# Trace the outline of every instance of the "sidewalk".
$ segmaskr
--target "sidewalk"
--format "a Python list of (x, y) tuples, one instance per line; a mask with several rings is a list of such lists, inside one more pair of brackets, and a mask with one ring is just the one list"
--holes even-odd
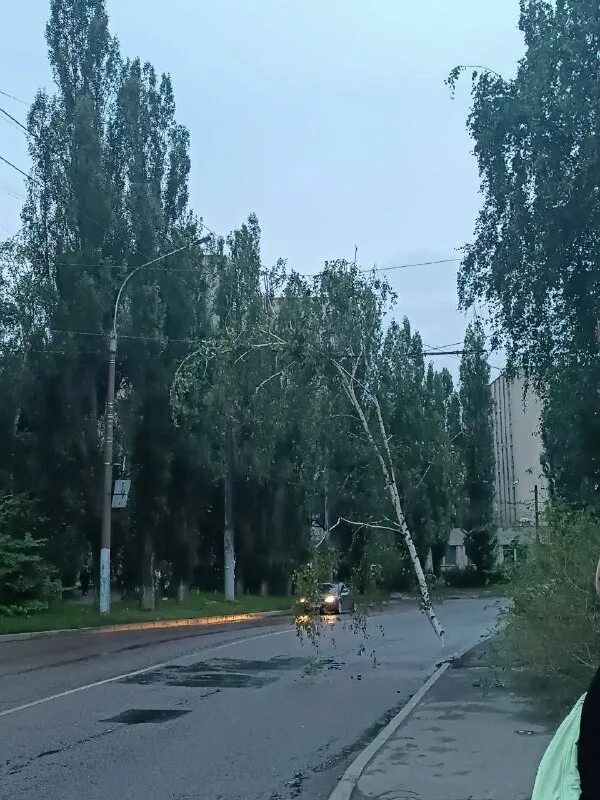
[(453, 664), (366, 767), (352, 793), (352, 800), (521, 800), (530, 799), (537, 766), (560, 720), (548, 719), (532, 701), (503, 686), (487, 664), (487, 648), (482, 646)]

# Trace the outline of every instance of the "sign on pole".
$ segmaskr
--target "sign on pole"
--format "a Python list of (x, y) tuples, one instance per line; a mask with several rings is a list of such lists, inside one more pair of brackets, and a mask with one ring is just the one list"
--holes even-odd
[(116, 480), (114, 484), (114, 490), (112, 500), (112, 509), (125, 508), (127, 505), (128, 494), (130, 489), (131, 483), (131, 479), (122, 479), (120, 480)]

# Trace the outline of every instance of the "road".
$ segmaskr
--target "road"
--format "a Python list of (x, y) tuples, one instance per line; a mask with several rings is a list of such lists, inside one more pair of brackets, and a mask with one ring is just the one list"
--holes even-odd
[(427, 621), (412, 605), (403, 604), (369, 618), (366, 637), (349, 629), (349, 619), (327, 625), (317, 647), (300, 641), (287, 620), (275, 619), (262, 626), (159, 630), (110, 634), (80, 633), (0, 644), (0, 799), (11, 800), (114, 800), (282, 800), (327, 798), (348, 763), (419, 687), (439, 661), (476, 643), (493, 625), (499, 609), (494, 600), (461, 600), (444, 602), (438, 612), (448, 632), (447, 648), (442, 649)]

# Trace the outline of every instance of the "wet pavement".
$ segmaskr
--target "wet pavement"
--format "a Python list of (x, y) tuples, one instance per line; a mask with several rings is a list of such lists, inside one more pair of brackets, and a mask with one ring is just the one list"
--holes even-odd
[(537, 767), (559, 721), (548, 717), (535, 702), (512, 691), (510, 682), (499, 680), (498, 673), (485, 662), (469, 657), (453, 664), (405, 722), (367, 765), (353, 793), (352, 800), (484, 800), (528, 800), (531, 796)]
[(448, 646), (444, 652), (424, 617), (407, 603), (369, 619), (366, 639), (349, 629), (348, 620), (327, 624), (316, 648), (300, 641), (289, 622), (200, 633), (190, 630), (175, 637), (170, 631), (103, 635), (83, 634), (0, 645), (0, 799), (80, 800), (83, 795), (99, 800), (118, 797), (122, 800), (290, 800), (294, 798), (327, 798), (349, 762), (409, 699), (442, 658), (476, 643), (493, 625), (499, 607), (491, 600), (448, 601), (438, 610), (448, 632)]

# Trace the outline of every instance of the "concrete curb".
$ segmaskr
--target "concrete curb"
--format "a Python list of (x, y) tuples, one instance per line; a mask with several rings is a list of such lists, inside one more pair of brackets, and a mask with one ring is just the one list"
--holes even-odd
[(357, 757), (349, 766), (329, 798), (329, 800), (349, 800), (365, 768), (377, 753), (387, 742), (412, 712), (429, 691), (449, 668), (451, 661), (446, 661), (437, 668), (433, 674), (404, 707), (377, 736)]
[(204, 617), (163, 620), (103, 626), (91, 626), (79, 628), (63, 629), (6, 634), (0, 635), (0, 644), (16, 641), (27, 640), (64, 634), (76, 634), (91, 633), (96, 634), (186, 627), (199, 627), (224, 624), (232, 624), (245, 622), (260, 621), (266, 618), (281, 616), (289, 616), (290, 612), (286, 610)]

